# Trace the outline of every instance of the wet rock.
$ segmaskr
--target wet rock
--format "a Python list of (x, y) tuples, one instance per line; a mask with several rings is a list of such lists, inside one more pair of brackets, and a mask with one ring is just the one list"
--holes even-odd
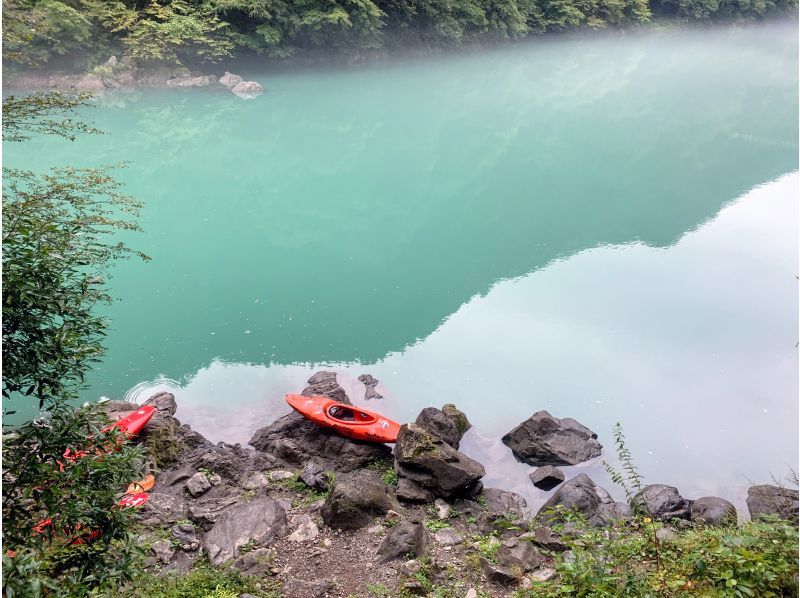
[(434, 538), (437, 544), (444, 546), (452, 546), (460, 544), (464, 541), (464, 536), (457, 532), (451, 528), (446, 528), (438, 531), (434, 534)]
[(427, 407), (422, 410), (415, 421), (416, 425), (439, 437), (452, 447), (458, 449), (461, 436), (458, 432), (455, 423), (440, 410), (432, 407)]
[(207, 476), (201, 472), (197, 472), (187, 481), (185, 487), (191, 496), (196, 497), (204, 493), (211, 488), (211, 484)]
[(377, 561), (382, 564), (406, 555), (423, 556), (430, 542), (429, 536), (425, 528), (421, 523), (411, 522), (403, 522), (390, 528), (378, 547), (376, 553)]
[(539, 411), (505, 435), (501, 440), (507, 445), (518, 460), (535, 466), (550, 465), (575, 465), (600, 455), (602, 446), (598, 441), (595, 433), (572, 418), (555, 418), (546, 411)]
[(381, 399), (384, 397), (376, 391), (375, 388), (379, 382), (379, 381), (372, 376), (368, 374), (363, 374), (358, 377), (358, 380), (364, 384), (366, 388), (365, 393), (365, 400), (377, 399)]
[(607, 491), (599, 487), (585, 474), (580, 474), (561, 485), (551, 497), (541, 508), (536, 517), (546, 522), (559, 520), (560, 516), (555, 509), (560, 506), (567, 511), (573, 510), (583, 513), (590, 524), (598, 526), (608, 525), (615, 520), (630, 516), (630, 510), (626, 504), (613, 502)]
[(472, 427), (466, 415), (453, 404), (446, 404), (442, 407), (442, 411), (456, 426), (460, 438)]
[(735, 523), (737, 520), (737, 513), (733, 504), (724, 499), (716, 497), (703, 497), (691, 502), (690, 515), (692, 521), (702, 523), (708, 525), (722, 525), (730, 523)]
[(309, 462), (304, 468), (299, 477), (300, 480), (309, 487), (321, 492), (325, 492), (329, 490), (328, 477), (323, 467), (319, 463), (313, 462)]
[[(292, 412), (269, 425), (256, 431), (249, 443), (259, 451), (268, 454), (276, 461), (295, 466), (302, 466), (311, 460), (319, 463), (326, 471), (347, 472), (362, 468), (372, 461), (390, 457), (391, 449), (383, 444), (361, 442), (345, 438), (330, 430), (319, 427), (296, 412)], [(334, 372), (319, 372), (309, 379), (309, 386), (302, 391), (304, 396), (323, 395), (342, 403), (351, 404), (345, 393), (338, 383)]]
[(747, 505), (751, 516), (754, 520), (763, 515), (776, 515), (786, 520), (798, 522), (798, 491), (773, 485), (758, 485), (748, 488)]
[(548, 491), (554, 488), (560, 484), (565, 480), (565, 476), (563, 472), (557, 468), (552, 466), (544, 466), (538, 468), (529, 474), (529, 478), (535, 487)]
[(388, 488), (376, 472), (369, 470), (361, 470), (355, 473), (338, 477), (332, 490), (326, 499), (321, 511), (322, 518), (329, 527), (341, 529), (355, 529), (368, 526), (374, 518), (385, 514), (391, 509), (396, 510), (400, 508), (396, 500), (389, 495)]
[(157, 415), (174, 416), (177, 411), (177, 404), (174, 395), (168, 392), (159, 392), (146, 400), (142, 405), (155, 407), (158, 413), (152, 417), (157, 417)]
[(105, 90), (105, 86), (101, 78), (96, 75), (91, 74), (87, 74), (80, 79), (75, 86), (75, 90), (97, 94), (102, 94)]
[(234, 560), (231, 567), (245, 575), (263, 577), (270, 575), (270, 570), (274, 563), (275, 557), (275, 550), (272, 548), (260, 548), (244, 553)]
[(516, 567), (526, 572), (536, 569), (547, 562), (546, 558), (536, 550), (531, 542), (518, 537), (514, 537), (503, 541), (498, 551), (498, 561), (501, 566), (509, 568)]
[(432, 492), (413, 481), (407, 478), (399, 478), (396, 490), (397, 498), (405, 502), (428, 503), (434, 500), (434, 496)]
[(673, 519), (689, 520), (690, 516), (690, 502), (683, 498), (675, 487), (659, 484), (647, 485), (634, 496), (632, 503), (636, 509), (641, 509), (657, 519), (664, 521), (669, 521)]
[(308, 542), (315, 539), (319, 534), (319, 528), (309, 515), (301, 515), (298, 520), (296, 529), (288, 537), (289, 541), (301, 543)]
[(231, 89), (243, 81), (243, 78), (239, 75), (233, 74), (227, 71), (225, 71), (224, 75), (218, 79), (219, 84)]
[(224, 511), (204, 539), (203, 546), (212, 565), (218, 566), (239, 555), (241, 546), (266, 547), (277, 538), (285, 536), (288, 530), (285, 511), (276, 501), (264, 498), (238, 504)]
[(160, 540), (152, 543), (151, 548), (159, 560), (163, 564), (168, 564), (171, 560), (175, 553), (175, 550), (169, 540)]
[(195, 551), (200, 547), (200, 542), (194, 525), (183, 523), (172, 528), (171, 532), (171, 536), (180, 543), (181, 547), (184, 551)]
[(259, 83), (252, 81), (243, 81), (231, 88), (231, 92), (243, 99), (253, 99), (263, 93), (263, 88)]
[(400, 478), (407, 478), (430, 491), (436, 496), (444, 498), (451, 498), (461, 494), (486, 474), (482, 465), (453, 448), (436, 435), (415, 424), (406, 424), (401, 427), (394, 449), (394, 454), (396, 461), (396, 469)]
[(481, 567), (487, 578), (491, 583), (505, 587), (509, 587), (518, 583), (519, 579), (515, 574), (507, 569), (503, 568), (492, 563), (484, 557), (481, 557), (480, 562)]
[(204, 87), (209, 85), (213, 82), (213, 77), (207, 75), (199, 76), (184, 75), (169, 79), (165, 83), (166, 87), (186, 88), (193, 87)]

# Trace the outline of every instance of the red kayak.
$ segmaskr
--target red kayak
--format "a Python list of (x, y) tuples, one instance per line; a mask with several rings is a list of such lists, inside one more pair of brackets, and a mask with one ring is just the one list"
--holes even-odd
[[(156, 412), (156, 408), (149, 405), (140, 407), (135, 411), (123, 417), (102, 429), (101, 432), (107, 432), (115, 428), (119, 428), (124, 434), (129, 439), (137, 435), (144, 427)], [(71, 449), (66, 449), (63, 456), (66, 460), (74, 461), (86, 456), (90, 453), (85, 450), (72, 451)], [(114, 447), (107, 446), (102, 449), (97, 449), (94, 451), (98, 454), (110, 451)], [(62, 470), (64, 465), (59, 465)]]
[(300, 395), (289, 394), (284, 398), (293, 409), (308, 419), (320, 426), (330, 428), (342, 435), (353, 439), (372, 442), (395, 443), (401, 425), (375, 412), (336, 402), (326, 396), (318, 396), (308, 397)]

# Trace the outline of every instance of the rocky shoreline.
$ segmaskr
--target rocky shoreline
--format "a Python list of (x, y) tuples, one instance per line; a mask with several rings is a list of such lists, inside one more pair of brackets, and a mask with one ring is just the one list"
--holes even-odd
[(86, 73), (44, 72), (30, 71), (17, 75), (8, 75), (5, 81), (5, 88), (29, 91), (49, 90), (53, 91), (89, 93), (98, 96), (116, 92), (130, 92), (140, 88), (167, 88), (172, 89), (205, 88), (220, 91), (228, 91), (242, 99), (253, 99), (264, 92), (262, 85), (254, 81), (246, 81), (239, 75), (226, 71), (220, 75), (192, 71), (184, 67), (173, 67), (163, 66), (155, 68), (142, 67), (129, 57), (125, 56), (119, 59), (112, 55), (106, 62)]
[[(557, 578), (553, 556), (568, 550), (562, 538), (565, 512), (580, 512), (590, 524), (601, 528), (632, 516), (629, 504), (614, 501), (610, 494), (583, 473), (567, 480), (556, 465), (578, 463), (598, 456), (602, 448), (593, 432), (570, 418), (558, 419), (541, 410), (502, 438), (519, 460), (539, 466), (530, 473), (532, 484), (554, 492), (537, 514), (531, 513), (525, 499), (515, 493), (483, 486), (484, 466), (458, 450), (460, 440), (470, 426), (467, 416), (452, 405), (422, 410), (415, 422), (403, 425), (393, 451), (387, 446), (350, 440), (318, 427), (294, 412), (255, 432), (248, 446), (212, 443), (175, 419), (177, 405), (171, 393), (158, 393), (145, 402), (159, 409), (140, 437), (157, 482), (140, 514), (142, 526), (140, 541), (148, 550), (147, 567), (149, 571), (184, 572), (205, 559), (214, 567), (229, 567), (263, 580), (265, 589), (290, 597), (397, 595), (427, 595), (432, 583), (449, 588), (450, 596), (508, 596), (514, 589)], [(736, 508), (727, 500), (713, 496), (687, 501), (674, 487), (653, 483), (633, 497), (665, 525), (658, 532), (664, 538), (694, 524), (715, 525), (737, 521)], [(798, 491), (766, 485), (750, 487), (747, 502), (751, 517), (772, 513), (797, 522)], [(344, 403), (351, 403), (333, 372), (319, 372), (310, 378), (304, 396), (323, 395)], [(137, 406), (111, 400), (103, 405), (111, 417), (118, 417)]]

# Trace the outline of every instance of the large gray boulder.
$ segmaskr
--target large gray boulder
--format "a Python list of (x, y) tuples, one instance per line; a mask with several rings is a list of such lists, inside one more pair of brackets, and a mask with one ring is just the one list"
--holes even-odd
[(550, 465), (575, 465), (601, 455), (602, 446), (598, 441), (595, 433), (572, 418), (555, 418), (546, 411), (539, 411), (502, 437), (502, 442), (507, 445), (518, 460), (535, 466)]
[(390, 510), (399, 510), (400, 506), (396, 499), (389, 494), (388, 488), (376, 472), (369, 470), (361, 470), (351, 474), (337, 477), (333, 488), (321, 509), (321, 514), (326, 524), (330, 527), (340, 529), (356, 529), (369, 525), (375, 517), (382, 516)]
[[(358, 469), (373, 461), (391, 456), (391, 449), (384, 444), (362, 442), (345, 438), (332, 430), (321, 427), (308, 420), (298, 413), (293, 412), (280, 418), (270, 425), (257, 430), (249, 442), (258, 451), (265, 453), (274, 461), (296, 467), (304, 466), (308, 461), (314, 461), (327, 471), (348, 472)], [(315, 373), (309, 380), (309, 386), (302, 391), (303, 396), (326, 396), (338, 402), (351, 404), (344, 390), (337, 382), (335, 372), (323, 372)]]
[(376, 552), (377, 562), (384, 563), (405, 556), (423, 556), (430, 543), (430, 537), (422, 523), (406, 521), (401, 523), (390, 529), (379, 545)]
[(660, 484), (647, 485), (634, 496), (632, 503), (635, 509), (641, 509), (647, 512), (655, 518), (664, 521), (675, 519), (689, 520), (691, 512), (691, 503), (681, 496), (676, 487)]
[(408, 478), (420, 486), (427, 489), (437, 497), (452, 498), (469, 492), (485, 474), (485, 469), (481, 464), (456, 450), (438, 436), (415, 424), (404, 424), (400, 429), (394, 450), (395, 467), (400, 478)]
[(561, 518), (558, 508), (568, 511), (576, 511), (584, 514), (590, 524), (597, 526), (604, 526), (631, 515), (631, 511), (627, 504), (613, 501), (608, 492), (597, 485), (585, 474), (580, 474), (561, 485), (551, 497), (541, 508), (536, 516), (548, 522), (557, 521)]
[(692, 522), (701, 523), (708, 525), (722, 525), (736, 523), (737, 519), (737, 513), (734, 505), (727, 500), (717, 497), (703, 497), (691, 502), (690, 515)]
[(782, 518), (796, 523), (798, 519), (798, 491), (773, 485), (757, 485), (748, 488), (747, 504), (751, 517), (755, 519), (763, 515), (776, 515)]
[(513, 537), (503, 541), (498, 551), (498, 561), (501, 566), (513, 569), (519, 569), (524, 572), (532, 571), (547, 563), (547, 558), (543, 555), (533, 546), (532, 542), (524, 538), (517, 537)]
[(212, 565), (217, 566), (239, 556), (241, 547), (256, 548), (269, 546), (276, 538), (285, 536), (288, 532), (285, 510), (275, 500), (263, 498), (237, 504), (223, 512), (206, 535), (203, 543), (203, 547)]

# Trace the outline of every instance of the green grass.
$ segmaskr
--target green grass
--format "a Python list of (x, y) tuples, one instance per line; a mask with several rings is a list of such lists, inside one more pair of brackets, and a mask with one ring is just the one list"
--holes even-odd
[(368, 469), (379, 472), (384, 483), (389, 486), (396, 485), (398, 477), (394, 467), (394, 461), (390, 458), (383, 458), (370, 462), (367, 466)]
[(155, 574), (145, 573), (138, 576), (126, 590), (119, 592), (123, 598), (233, 598), (244, 592), (264, 598), (275, 598), (279, 596), (277, 583), (270, 578), (247, 577), (230, 568), (214, 569), (206, 561), (197, 565), (186, 574)]
[(576, 558), (567, 564), (558, 554), (555, 566), (560, 576), (551, 582), (537, 583), (525, 596), (549, 597), (562, 596), (588, 596), (609, 597), (623, 595), (673, 597), (681, 596), (780, 597), (797, 597), (798, 531), (793, 524), (775, 519), (718, 527), (697, 526), (679, 533), (675, 539), (661, 542), (659, 548), (660, 568), (657, 564), (655, 548), (650, 538), (650, 523), (640, 517), (618, 524), (611, 531), (585, 526), (573, 538), (564, 540)]

